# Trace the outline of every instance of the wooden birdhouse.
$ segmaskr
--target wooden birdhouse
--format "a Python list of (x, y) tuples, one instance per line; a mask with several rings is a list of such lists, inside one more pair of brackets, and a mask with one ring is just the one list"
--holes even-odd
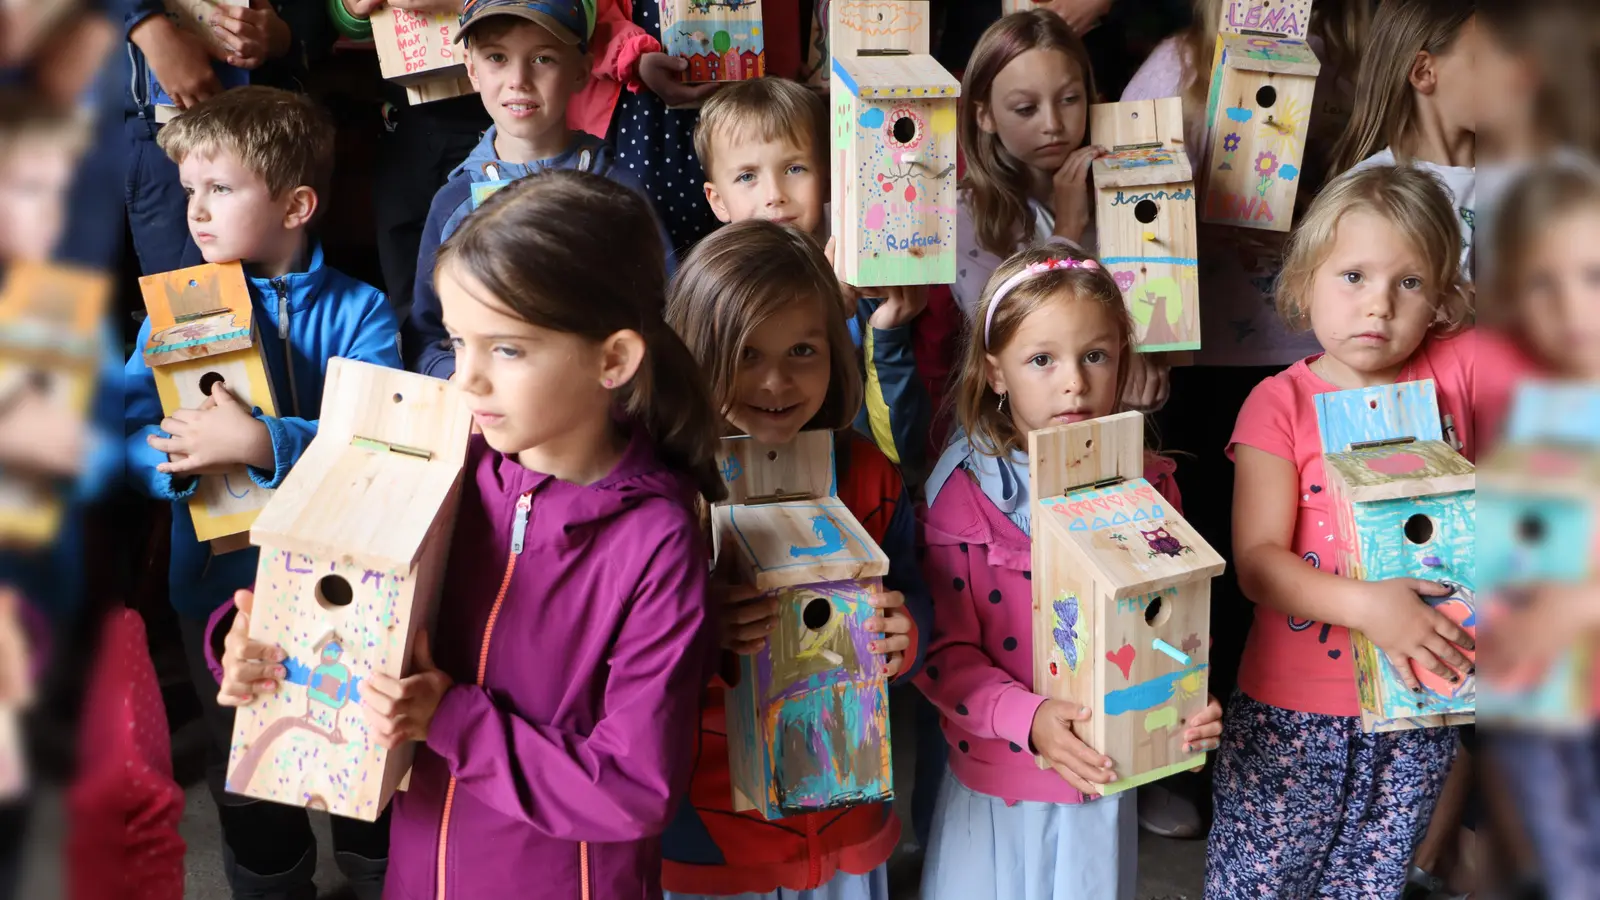
[(372, 37), (383, 78), (405, 86), (409, 103), (413, 105), (475, 93), (466, 71), (466, 48), (454, 42), (459, 26), (458, 13), (419, 12), (401, 9), (385, 4), (371, 14)]
[(832, 227), (836, 239), (835, 270), (839, 278), (850, 285), (877, 287), (953, 283), (956, 279), (956, 110), (960, 84), (929, 55), (893, 51), (863, 51), (863, 55), (832, 58), (833, 76), (831, 81)]
[(928, 0), (835, 0), (828, 5), (829, 15), (827, 38), (829, 54), (833, 57), (849, 59), (867, 53), (882, 51), (901, 51), (914, 55), (930, 54), (930, 17)]
[[(1470, 633), (1476, 633), (1474, 496), (1474, 468), (1446, 439), (1432, 380), (1317, 394), (1316, 404), (1328, 492), (1336, 525), (1336, 556), (1340, 572), (1347, 577), (1375, 581), (1397, 578), (1415, 578), (1442, 583), (1453, 589), (1448, 596), (1423, 598)], [(1424, 689), (1420, 695), (1408, 688), (1388, 656), (1361, 633), (1351, 631), (1364, 729), (1378, 731), (1470, 723), (1473, 719), (1476, 680), (1470, 672), (1458, 672), (1455, 684), (1412, 663), (1412, 669)]]
[[(1593, 579), (1600, 521), (1600, 390), (1585, 384), (1528, 383), (1519, 387), (1504, 445), (1479, 469), (1476, 525), (1478, 533), (1477, 575), (1486, 619), (1523, 601), (1524, 588), (1535, 583), (1577, 584)], [(1480, 684), (1478, 714), (1481, 719), (1550, 731), (1577, 732), (1591, 727), (1591, 688), (1594, 663), (1594, 646), (1580, 641), (1548, 664)]]
[[(219, 381), (246, 407), (259, 407), (267, 416), (277, 415), (272, 385), (254, 321), (251, 295), (240, 263), (208, 264), (140, 278), (140, 287), (149, 316), (150, 335), (141, 353), (152, 371), (164, 413), (199, 408)], [(199, 476), (198, 488), (188, 503), (197, 540), (213, 542), (216, 553), (247, 547), (245, 535), (272, 492), (255, 484), (243, 464), (225, 473)]]
[(285, 649), (288, 676), (279, 690), (237, 711), (226, 785), (230, 792), (370, 821), (380, 814), (411, 764), (413, 743), (388, 752), (372, 740), (358, 705), (365, 683), (376, 671), (398, 678), (411, 674), (412, 641), (419, 628), (431, 628), (458, 502), (471, 416), (460, 395), (442, 380), (336, 357), (329, 362), (318, 434), (252, 528), (251, 541), (261, 548), (249, 638)]
[[(18, 263), (10, 265), (0, 297), (0, 405), (8, 406), (22, 398), (24, 392), (35, 391), (62, 416), (84, 421), (89, 416), (104, 351), (101, 323), (111, 284), (104, 273), (58, 265)], [(63, 509), (56, 485), (51, 481), (0, 471), (0, 543), (35, 548), (49, 543), (58, 531)]]
[(1121, 289), (1135, 325), (1136, 344), (1141, 352), (1197, 350), (1200, 346), (1197, 251), (1195, 232), (1196, 198), (1191, 167), (1185, 150), (1181, 98), (1093, 105), (1090, 109), (1090, 137), (1111, 152), (1092, 163), (1100, 259)]
[(1291, 229), (1320, 63), (1306, 41), (1311, 0), (1231, 0), (1217, 42), (1206, 114), (1209, 130), (1201, 220), (1208, 223), (1283, 232)]
[(887, 680), (869, 644), (877, 637), (864, 627), (875, 611), (868, 601), (889, 569), (887, 557), (836, 495), (833, 434), (823, 431), (803, 433), (788, 445), (767, 446), (744, 436), (723, 440), (719, 462), (731, 497), (713, 512), (719, 565), (730, 566), (742, 581), (778, 598), (778, 622), (765, 648), (752, 656), (740, 656), (738, 684), (727, 692), (726, 714), (735, 810), (755, 809), (770, 819), (893, 798)]
[(1224, 570), (1224, 561), (1144, 477), (1144, 416), (1131, 412), (1030, 433), (1029, 439), (1032, 528), (1034, 691), (1046, 697), (1080, 704), (1093, 710), (1088, 721), (1073, 727), (1080, 740), (1113, 759), (1119, 779), (1101, 790), (1110, 795), (1202, 764), (1205, 754), (1183, 752), (1183, 722), (1206, 707), (1210, 643), (1210, 581)]
[(737, 81), (762, 77), (765, 73), (764, 31), (762, 27), (762, 0), (660, 0), (661, 40), (665, 54), (685, 59), (689, 64), (681, 80), (692, 83)]

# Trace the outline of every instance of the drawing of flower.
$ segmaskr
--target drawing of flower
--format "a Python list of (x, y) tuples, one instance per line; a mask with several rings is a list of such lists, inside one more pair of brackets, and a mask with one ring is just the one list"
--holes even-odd
[(1238, 133), (1229, 133), (1224, 140), (1224, 150), (1228, 153), (1233, 153), (1237, 151), (1241, 143), (1241, 139)]
[(1275, 154), (1270, 151), (1264, 151), (1257, 155), (1255, 163), (1255, 172), (1264, 179), (1272, 177), (1278, 169), (1278, 160)]

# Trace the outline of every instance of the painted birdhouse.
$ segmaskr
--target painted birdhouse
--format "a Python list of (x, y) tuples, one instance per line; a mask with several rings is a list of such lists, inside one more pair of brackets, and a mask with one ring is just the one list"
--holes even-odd
[(661, 40), (664, 53), (687, 60), (689, 65), (682, 80), (691, 83), (737, 81), (762, 77), (765, 73), (764, 35), (761, 0), (660, 0), (661, 24)]
[(1201, 220), (1208, 223), (1284, 232), (1291, 229), (1320, 63), (1306, 41), (1311, 0), (1231, 0), (1217, 40), (1206, 114), (1209, 130)]
[[(30, 390), (41, 394), (45, 402), (62, 416), (84, 421), (89, 414), (104, 351), (101, 319), (110, 290), (109, 279), (102, 273), (57, 265), (13, 263), (6, 274), (4, 288), (0, 292), (0, 406), (11, 406)], [(51, 542), (60, 526), (62, 507), (57, 485), (49, 480), (0, 471), (0, 543), (34, 548)]]
[(249, 638), (285, 649), (288, 676), (278, 691), (237, 710), (226, 789), (239, 794), (371, 821), (380, 814), (411, 765), (412, 743), (387, 752), (372, 739), (358, 705), (367, 681), (376, 671), (398, 678), (408, 675), (415, 633), (431, 626), (458, 502), (471, 416), (459, 394), (444, 381), (336, 357), (329, 363), (318, 434), (256, 522), (250, 540), (261, 548)]
[[(1339, 571), (1348, 577), (1372, 581), (1412, 577), (1450, 586), (1450, 595), (1423, 599), (1472, 634), (1476, 634), (1474, 495), (1474, 468), (1446, 439), (1432, 380), (1427, 380), (1320, 394), (1316, 404), (1328, 490), (1336, 524)], [(1382, 731), (1471, 723), (1475, 707), (1475, 677), (1469, 672), (1457, 671), (1454, 683), (1412, 663), (1411, 667), (1424, 691), (1412, 692), (1385, 653), (1359, 632), (1351, 631), (1358, 691), (1365, 730)]]
[(1092, 709), (1091, 717), (1073, 728), (1083, 742), (1112, 758), (1120, 779), (1102, 788), (1108, 795), (1200, 765), (1205, 755), (1184, 753), (1182, 722), (1206, 707), (1210, 644), (1209, 619), (1211, 580), (1224, 570), (1224, 561), (1144, 477), (1144, 422), (1142, 414), (1131, 412), (1030, 433), (1029, 440), (1033, 535), (1032, 550), (1034, 691), (1046, 697), (1074, 702)]
[(765, 648), (753, 655), (739, 657), (739, 679), (727, 695), (726, 714), (735, 810), (755, 809), (770, 819), (893, 798), (887, 683), (865, 624), (875, 613), (869, 601), (888, 569), (888, 559), (836, 494), (833, 434), (821, 431), (804, 433), (787, 445), (767, 446), (744, 436), (723, 440), (719, 462), (731, 497), (713, 513), (719, 565), (729, 565), (741, 580), (777, 598), (778, 621)]
[[(1534, 583), (1580, 584), (1593, 578), (1600, 514), (1600, 391), (1583, 384), (1528, 383), (1519, 388), (1508, 429), (1507, 442), (1479, 470), (1477, 518), (1478, 542), (1477, 572), (1486, 621), (1523, 601), (1526, 587)], [(1481, 683), (1478, 715), (1485, 720), (1555, 731), (1575, 732), (1590, 727), (1593, 646), (1580, 642), (1546, 665)]]
[[(259, 407), (267, 416), (277, 415), (272, 384), (255, 325), (251, 295), (240, 263), (203, 265), (140, 278), (140, 287), (149, 316), (150, 335), (141, 351), (146, 364), (151, 368), (163, 410), (168, 415), (179, 409), (197, 409), (206, 401), (213, 386), (220, 381), (246, 407)], [(196, 492), (188, 502), (197, 540), (210, 541), (246, 534), (272, 493), (254, 483), (243, 464), (223, 473), (200, 475)], [(217, 552), (243, 548), (248, 542), (238, 538), (213, 545)]]
[(1090, 109), (1090, 138), (1112, 151), (1092, 164), (1100, 258), (1122, 290), (1135, 325), (1136, 344), (1142, 352), (1195, 350), (1200, 347), (1197, 252), (1195, 233), (1196, 195), (1184, 141), (1181, 98), (1092, 105)]
[(830, 90), (832, 113), (832, 228), (836, 239), (835, 270), (840, 279), (851, 285), (876, 287), (953, 283), (956, 279), (956, 110), (960, 84), (930, 56), (892, 51), (863, 51), (863, 56), (833, 57)]
[(409, 103), (413, 105), (475, 93), (466, 71), (466, 48), (454, 42), (460, 25), (457, 13), (422, 12), (400, 9), (384, 4), (371, 14), (372, 38), (379, 59), (380, 71), (384, 79), (403, 85), (406, 89)]

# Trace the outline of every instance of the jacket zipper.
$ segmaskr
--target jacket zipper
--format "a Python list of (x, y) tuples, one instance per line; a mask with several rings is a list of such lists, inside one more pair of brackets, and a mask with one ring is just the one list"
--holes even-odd
[(817, 831), (814, 819), (811, 815), (806, 815), (807, 854), (809, 862), (809, 879), (806, 887), (811, 890), (815, 890), (820, 887), (821, 874), (820, 863), (816, 846), (817, 836)]
[[(517, 500), (513, 531), (512, 544), (502, 582), (488, 617), (481, 645), (475, 684), (481, 687), (484, 681), (488, 654), (495, 624), (514, 572), (517, 560), (523, 548), (531, 507), (531, 491), (521, 494)], [(452, 775), (448, 781), (441, 822), (437, 863), (436, 900), (446, 900), (446, 870), (447, 842), (456, 778)], [(587, 844), (582, 847), (582, 867), (584, 871), (584, 896), (587, 900)]]
[(290, 325), (290, 314), (289, 299), (282, 278), (273, 279), (273, 285), (278, 299), (279, 336), (284, 348), (285, 360), (291, 396), (291, 414), (297, 417), (301, 416), (298, 400), (298, 394), (293, 365), (292, 351), (289, 339)]

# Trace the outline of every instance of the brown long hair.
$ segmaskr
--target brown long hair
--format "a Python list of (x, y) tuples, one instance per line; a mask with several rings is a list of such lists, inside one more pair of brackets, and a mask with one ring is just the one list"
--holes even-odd
[(1402, 144), (1417, 126), (1417, 102), (1409, 77), (1419, 53), (1425, 52), (1436, 57), (1451, 50), (1463, 27), (1475, 14), (1475, 4), (1466, 0), (1384, 0), (1375, 15), (1357, 80), (1355, 101), (1350, 126), (1333, 150), (1333, 166), (1329, 175), (1340, 174), (1387, 146), (1393, 150), (1398, 161), (1406, 161)]
[(1538, 74), (1538, 88), (1534, 99), (1533, 117), (1550, 143), (1570, 145), (1592, 153), (1600, 149), (1600, 107), (1593, 102), (1593, 85), (1600, 80), (1600, 10), (1592, 0), (1541, 0), (1533, 10), (1527, 0), (1476, 0), (1480, 19), (1492, 39), (1525, 62)]
[(708, 399), (699, 365), (662, 318), (665, 288), (664, 250), (655, 218), (643, 196), (593, 173), (558, 170), (520, 179), (492, 195), (439, 249), (436, 272), (452, 264), (478, 281), (516, 316), (539, 327), (600, 342), (618, 331), (633, 330), (644, 338), (647, 357), (631, 381), (617, 390), (619, 412), (648, 432), (664, 462), (693, 476), (706, 500), (718, 501), (727, 494), (713, 462), (718, 438), (717, 418)]
[(954, 406), (954, 417), (975, 450), (996, 457), (1027, 449), (1026, 435), (1019, 434), (1011, 417), (1000, 408), (1000, 397), (989, 384), (986, 356), (1004, 350), (1028, 316), (1065, 294), (1099, 304), (1115, 321), (1120, 341), (1116, 391), (1119, 407), (1127, 379), (1136, 334), (1120, 289), (1104, 266), (1046, 270), (1023, 281), (1002, 297), (1003, 305), (996, 309), (992, 323), (987, 323), (988, 309), (1000, 285), (1029, 266), (1063, 260), (1085, 260), (1064, 243), (1052, 241), (1012, 255), (993, 274), (974, 313), (957, 366), (949, 402)]
[(1046, 10), (1038, 9), (1006, 15), (987, 29), (979, 40), (963, 77), (960, 116), (960, 138), (967, 164), (961, 187), (968, 205), (979, 247), (1004, 259), (1016, 251), (1018, 243), (1034, 232), (1034, 214), (1028, 203), (1029, 177), (1025, 164), (1009, 153), (996, 135), (987, 133), (978, 124), (978, 106), (990, 107), (993, 81), (1014, 59), (1031, 50), (1058, 50), (1076, 62), (1082, 74), (1086, 92), (1084, 110), (1097, 99), (1090, 57), (1084, 45), (1060, 17)]
[(753, 332), (780, 309), (795, 301), (817, 302), (824, 308), (830, 353), (830, 374), (827, 398), (806, 428), (837, 430), (850, 426), (863, 400), (863, 387), (836, 277), (822, 249), (812, 237), (794, 228), (756, 219), (727, 225), (700, 241), (675, 275), (668, 292), (666, 318), (707, 374), (713, 405), (725, 416), (735, 402), (736, 379), (742, 350)]

